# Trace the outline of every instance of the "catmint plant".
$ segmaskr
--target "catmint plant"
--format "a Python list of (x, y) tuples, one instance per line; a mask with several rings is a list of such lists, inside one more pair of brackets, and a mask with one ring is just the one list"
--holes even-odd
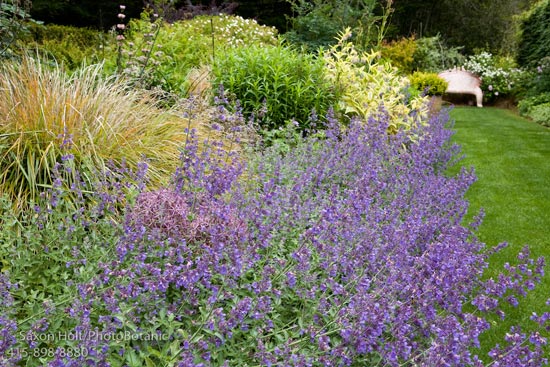
[[(55, 254), (64, 254), (67, 281), (60, 291), (55, 289), (15, 326), (10, 308), (22, 295), (10, 289), (0, 304), (0, 320), (29, 338), (7, 339), (7, 347), (38, 353), (27, 360), (29, 366), (110, 366), (114, 365), (209, 366), (477, 366), (490, 365), (539, 366), (546, 365), (548, 314), (532, 316), (540, 331), (527, 334), (515, 328), (486, 356), (478, 356), (479, 336), (491, 327), (487, 315), (503, 316), (502, 303), (514, 304), (539, 282), (545, 266), (544, 259), (533, 259), (526, 248), (495, 278), (482, 278), (491, 251), (473, 233), (481, 218), (468, 225), (462, 224), (469, 204), (463, 196), (476, 178), (468, 169), (450, 177), (446, 172), (459, 150), (449, 142), (448, 115), (446, 110), (409, 130), (388, 134), (391, 118), (382, 108), (376, 116), (343, 126), (330, 112), (326, 117), (326, 129), (314, 132), (283, 151), (275, 146), (244, 156), (235, 155), (224, 144), (210, 140), (201, 143), (192, 129), (181, 152), (180, 164), (168, 186), (152, 189), (145, 186), (146, 164), (137, 172), (112, 173), (84, 192), (97, 198), (94, 215), (82, 213), (71, 223), (62, 222), (63, 185), (54, 187), (44, 210), (37, 208), (45, 228), (73, 223), (74, 231), (62, 226), (58, 243), (73, 246)], [(69, 340), (32, 340), (32, 336), (60, 331), (80, 337)], [(20, 272), (5, 283), (29, 290), (30, 280)], [(51, 357), (39, 354), (52, 349)]]

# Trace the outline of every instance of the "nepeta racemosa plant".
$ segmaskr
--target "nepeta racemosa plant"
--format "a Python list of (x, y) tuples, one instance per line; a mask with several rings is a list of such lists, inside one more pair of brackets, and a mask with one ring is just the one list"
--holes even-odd
[[(470, 229), (461, 224), (468, 205), (463, 196), (475, 177), (468, 170), (450, 178), (444, 171), (458, 151), (448, 143), (451, 132), (444, 127), (449, 117), (441, 113), (412, 131), (417, 138), (412, 143), (406, 133), (387, 134), (390, 118), (381, 111), (376, 118), (349, 124), (345, 130), (329, 114), (328, 129), (298, 143), (283, 154), (275, 147), (249, 158), (245, 167), (242, 157), (233, 156), (217, 143), (200, 144), (191, 133), (182, 153), (181, 162), (170, 186), (151, 192), (136, 183), (128, 196), (119, 195), (124, 179), (105, 181), (97, 192), (105, 204), (95, 220), (97, 230), (104, 218), (110, 220), (111, 235), (94, 238), (91, 226), (80, 234), (89, 238), (81, 242), (73, 230), (74, 257), (66, 264), (72, 284), (63, 292), (73, 297), (63, 302), (52, 299), (57, 308), (34, 312), (27, 322), (16, 325), (25, 335), (62, 329), (84, 337), (68, 342), (40, 343), (34, 347), (58, 347), (55, 356), (40, 361), (31, 358), (28, 365), (71, 366), (363, 366), (483, 366), (475, 352), (479, 335), (490, 327), (483, 317), (488, 312), (500, 313), (500, 302), (515, 304), (517, 297), (533, 287), (542, 272), (544, 260), (532, 260), (526, 250), (497, 279), (481, 280), (488, 255)], [(540, 334), (526, 335), (514, 328), (503, 345), (495, 347), (489, 356), (497, 365), (543, 366), (546, 341)], [(542, 327), (548, 327), (548, 314), (532, 316)], [(61, 347), (70, 347), (87, 353), (68, 356)], [(126, 206), (124, 217), (114, 215), (121, 204)], [(2, 304), (0, 317), (13, 317)], [(17, 346), (33, 347), (18, 339)]]
[(0, 352), (0, 362), (2, 366), (7, 365), (14, 365), (19, 360), (18, 356), (10, 352), (11, 348), (15, 347), (17, 340), (15, 336), (15, 333), (17, 329), (17, 324), (15, 320), (13, 309), (13, 304), (14, 300), (12, 295), (10, 293), (14, 288), (7, 276), (0, 272)]

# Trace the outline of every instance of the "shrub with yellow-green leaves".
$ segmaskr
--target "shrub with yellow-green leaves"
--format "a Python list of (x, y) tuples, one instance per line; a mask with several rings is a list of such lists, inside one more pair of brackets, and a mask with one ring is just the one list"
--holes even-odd
[(402, 38), (398, 40), (383, 43), (381, 50), (381, 54), (384, 59), (389, 61), (394, 66), (398, 68), (402, 73), (407, 74), (413, 72), (414, 66), (414, 56), (417, 49), (417, 45), (414, 37), (407, 38)]
[(448, 82), (444, 79), (440, 77), (435, 73), (415, 72), (410, 76), (411, 86), (421, 92), (429, 96), (440, 96), (444, 94), (448, 86)]
[(31, 23), (29, 26), (29, 33), (25, 41), (26, 48), (31, 49), (36, 48), (48, 59), (58, 64), (62, 64), (66, 70), (74, 71), (87, 64), (97, 63), (104, 57), (102, 48), (106, 40), (106, 35), (102, 32), (88, 28), (60, 25)]
[(399, 75), (396, 69), (389, 64), (380, 62), (380, 52), (359, 52), (349, 40), (351, 32), (347, 29), (342, 34), (337, 44), (323, 52), (327, 76), (336, 87), (339, 95), (338, 107), (340, 112), (350, 117), (357, 117), (365, 119), (383, 112), (389, 114), (389, 132), (393, 133), (399, 130), (409, 130), (426, 121), (428, 110), (427, 106), (428, 98), (419, 96), (411, 97), (407, 93), (410, 83), (406, 77)]

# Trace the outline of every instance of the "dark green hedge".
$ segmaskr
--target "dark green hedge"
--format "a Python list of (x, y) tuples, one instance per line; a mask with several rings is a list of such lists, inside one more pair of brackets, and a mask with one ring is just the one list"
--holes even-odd
[(520, 66), (532, 67), (536, 67), (540, 60), (547, 56), (550, 56), (550, 0), (542, 0), (535, 5), (525, 14), (521, 22), (521, 34), (518, 47), (517, 61)]

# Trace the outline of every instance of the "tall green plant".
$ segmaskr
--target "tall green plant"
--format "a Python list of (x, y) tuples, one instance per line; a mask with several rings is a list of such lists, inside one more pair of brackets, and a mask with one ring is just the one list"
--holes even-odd
[(50, 24), (30, 24), (28, 28), (30, 33), (28, 38), (25, 39), (25, 47), (28, 49), (35, 48), (40, 50), (46, 58), (50, 60), (54, 63), (62, 64), (65, 69), (70, 71), (74, 71), (88, 64), (99, 62), (104, 57), (102, 48), (105, 41), (105, 34), (100, 31), (87, 28)]
[(383, 43), (380, 51), (383, 59), (387, 60), (400, 71), (405, 74), (409, 74), (414, 71), (413, 67), (414, 57), (413, 59), (417, 46), (414, 37), (407, 38), (402, 38), (398, 40)]
[(13, 48), (17, 42), (27, 30), (25, 23), (30, 19), (28, 12), (31, 2), (30, 0), (0, 0), (0, 58), (12, 56)]
[(280, 45), (272, 47), (266, 47), (254, 46), (237, 48), (229, 51), (222, 57), (218, 58), (213, 69), (216, 84), (222, 84), (227, 91), (239, 100), (244, 112), (247, 117), (255, 114), (262, 118), (262, 129), (270, 130), (284, 126), (288, 120), (296, 120), (302, 129), (306, 129), (308, 122), (313, 111), (320, 116), (324, 115), (335, 100), (335, 92), (333, 87), (325, 77), (323, 61), (307, 54), (303, 54), (286, 46)]
[[(157, 87), (180, 96), (186, 96), (191, 86), (188, 77), (191, 70), (212, 63), (213, 58), (228, 50), (246, 45), (272, 45), (277, 43), (277, 32), (274, 28), (260, 25), (254, 20), (224, 14), (216, 16), (199, 16), (189, 20), (182, 20), (172, 23), (168, 23), (161, 19), (153, 19), (154, 28), (152, 28), (151, 14), (144, 13), (142, 19), (133, 19), (124, 25), (124, 33), (116, 35), (106, 51), (106, 69), (113, 74), (117, 69), (117, 58), (122, 66), (122, 74), (143, 78), (147, 87)], [(113, 40), (117, 35), (120, 40)]]
[(449, 47), (445, 42), (443, 38), (439, 33), (435, 36), (431, 37), (423, 37), (416, 40), (416, 48), (413, 57), (414, 60), (412, 65), (413, 71), (438, 72), (463, 64), (466, 58), (461, 54), (462, 47)]

